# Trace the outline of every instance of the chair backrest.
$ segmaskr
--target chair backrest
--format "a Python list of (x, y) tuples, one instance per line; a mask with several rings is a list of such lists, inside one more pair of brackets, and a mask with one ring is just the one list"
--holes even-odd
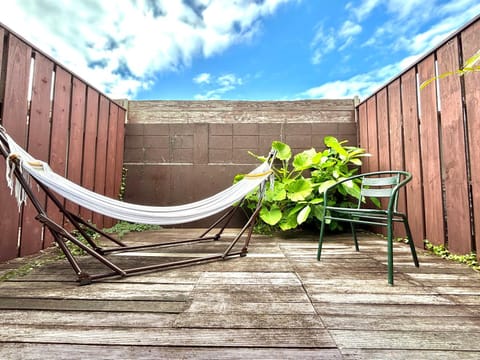
[(411, 175), (409, 173), (402, 171), (381, 171), (377, 172), (362, 174), (361, 179), (361, 191), (360, 189), (361, 198), (358, 203), (359, 208), (366, 202), (379, 198), (388, 200), (381, 201), (385, 208), (390, 208), (395, 212), (397, 208), (398, 190), (407, 183), (411, 179)]

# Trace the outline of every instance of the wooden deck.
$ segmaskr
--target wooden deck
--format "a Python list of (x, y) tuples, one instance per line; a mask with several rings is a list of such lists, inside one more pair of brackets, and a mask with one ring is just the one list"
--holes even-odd
[[(321, 262), (316, 261), (316, 235), (299, 234), (289, 238), (254, 236), (247, 257), (100, 282), (85, 286), (77, 286), (73, 272), (64, 259), (42, 265), (23, 277), (18, 276), (0, 284), (0, 359), (344, 359), (480, 359), (480, 274), (466, 267), (420, 252), (420, 268), (414, 268), (408, 248), (403, 244), (395, 244), (395, 287), (388, 286), (386, 275), (386, 246), (382, 238), (366, 234), (360, 237), (360, 252), (356, 253), (349, 236), (330, 237), (325, 244)], [(174, 230), (128, 235), (126, 239), (146, 241), (156, 236), (171, 237), (195, 230)], [(208, 244), (197, 245), (196, 252), (211, 252), (216, 245)], [(139, 256), (117, 256), (121, 261), (140, 262)], [(150, 253), (149, 260), (171, 255), (160, 252)], [(21, 265), (22, 261), (2, 265), (3, 270)], [(192, 250), (173, 249), (188, 257)], [(47, 253), (39, 259), (52, 257)]]

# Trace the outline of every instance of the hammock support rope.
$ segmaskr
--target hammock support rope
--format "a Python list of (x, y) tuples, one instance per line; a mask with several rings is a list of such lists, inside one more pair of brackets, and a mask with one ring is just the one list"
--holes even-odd
[[(24, 150), (9, 136), (4, 128), (0, 126), (0, 150), (6, 161), (7, 182), (20, 207), (29, 199), (37, 212), (36, 218), (51, 234), (73, 269), (80, 285), (85, 285), (97, 280), (115, 277), (124, 277), (137, 274), (219, 260), (225, 260), (235, 256), (246, 256), (254, 225), (260, 211), (266, 182), (271, 175), (271, 165), (276, 153), (271, 152), (266, 161), (235, 184), (221, 192), (203, 200), (178, 206), (156, 207), (129, 204), (100, 195), (71, 182), (52, 171), (47, 164), (34, 158)], [(216, 221), (198, 237), (143, 245), (128, 245), (90, 223), (68, 210), (59, 196), (100, 214), (121, 220), (140, 223), (166, 225), (187, 223), (221, 213)], [(209, 255), (130, 268), (123, 268), (107, 257), (111, 253), (141, 251), (151, 249), (221, 240), (225, 230), (232, 219), (241, 207), (247, 195), (258, 187), (258, 202), (256, 208), (244, 225), (221, 252)], [(70, 231), (49, 217), (44, 207), (37, 198), (32, 189), (32, 180), (43, 191), (74, 229)], [(78, 259), (67, 246), (68, 241), (107, 267), (103, 272), (92, 273), (83, 268)], [(102, 239), (110, 243), (112, 247), (103, 247), (97, 244), (91, 234), (96, 234)], [(72, 234), (76, 231), (82, 235), (86, 244)], [(233, 250), (242, 237), (243, 239), (241, 250)], [(168, 254), (175, 257), (175, 251)]]

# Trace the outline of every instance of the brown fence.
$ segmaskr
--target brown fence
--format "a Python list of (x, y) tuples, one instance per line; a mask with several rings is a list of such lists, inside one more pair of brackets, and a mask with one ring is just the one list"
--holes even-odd
[[(123, 158), (124, 125), (125, 113), (124, 109), (27, 42), (0, 24), (0, 123), (15, 140), (37, 158), (47, 161), (56, 172), (65, 176), (83, 186), (111, 197), (116, 197), (119, 191)], [(0, 160), (0, 261), (35, 253), (51, 244), (52, 239), (34, 218), (36, 214), (34, 208), (28, 204), (19, 211), (15, 200), (7, 190), (5, 178), (5, 164)], [(85, 211), (82, 216), (102, 227), (111, 224), (111, 219), (103, 218)], [(51, 207), (43, 194), (38, 193), (38, 197), (44, 206)], [(61, 223), (62, 219), (58, 212), (49, 212), (51, 216)], [(69, 204), (70, 208), (75, 210), (75, 205)]]
[(373, 155), (364, 165), (363, 171), (370, 171), (390, 169), (405, 169), (413, 173), (413, 180), (407, 188), (402, 201), (402, 206), (407, 209), (416, 245), (421, 246), (424, 238), (432, 243), (448, 245), (450, 251), (464, 254), (480, 248), (480, 108), (480, 73), (470, 73), (463, 77), (453, 76), (447, 77), (420, 90), (418, 85), (426, 80), (444, 72), (457, 69), (480, 48), (480, 18), (477, 17), (414, 65), (357, 106), (360, 146), (365, 147)]
[[(319, 150), (324, 148), (323, 137), (329, 135), (348, 140), (350, 145), (357, 145), (354, 100), (261, 101), (129, 101), (125, 145), (125, 166), (128, 170), (125, 200), (136, 203), (171, 205), (191, 202), (211, 195), (231, 185), (235, 174), (249, 171), (258, 165), (258, 161), (247, 152), (265, 155), (270, 151), (272, 140), (283, 141), (290, 145), (295, 153), (314, 147)], [(236, 226), (243, 225), (245, 220), (239, 216), (231, 225)], [(208, 221), (185, 226), (205, 225)]]

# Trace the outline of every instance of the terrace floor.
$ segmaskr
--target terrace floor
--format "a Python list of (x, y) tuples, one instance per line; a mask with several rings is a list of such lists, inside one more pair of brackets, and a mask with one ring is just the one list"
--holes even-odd
[[(360, 236), (360, 253), (355, 252), (349, 236), (331, 236), (325, 244), (321, 262), (315, 261), (317, 235), (297, 233), (289, 237), (254, 236), (246, 257), (99, 282), (86, 286), (79, 286), (69, 265), (65, 260), (48, 261), (52, 256), (51, 252), (35, 258), (45, 262), (23, 277), (17, 276), (0, 284), (0, 359), (9, 359), (286, 359), (479, 359), (480, 352), (480, 274), (462, 265), (450, 262), (419, 251), (420, 268), (415, 268), (406, 244), (395, 243), (395, 287), (387, 285), (385, 239), (369, 234)], [(163, 229), (157, 232), (128, 234), (124, 240), (147, 242), (158, 235), (166, 238), (199, 233), (192, 229), (174, 230)], [(23, 265), (26, 259), (1, 265), (0, 272)], [(210, 252), (215, 244), (196, 245), (198, 252)], [(150, 258), (157, 258), (168, 254), (150, 253)], [(139, 262), (140, 257), (130, 256), (128, 261)]]

